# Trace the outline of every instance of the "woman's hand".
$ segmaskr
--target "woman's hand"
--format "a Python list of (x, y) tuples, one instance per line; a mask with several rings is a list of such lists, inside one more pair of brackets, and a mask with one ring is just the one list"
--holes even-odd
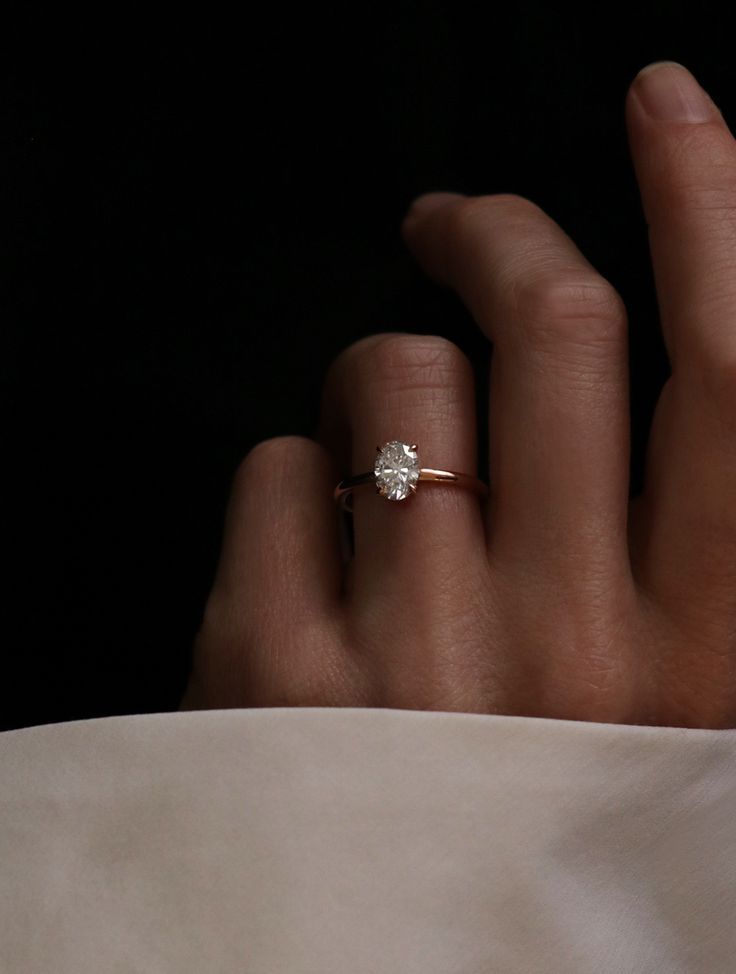
[(642, 70), (627, 93), (626, 113), (631, 149), (648, 223), (662, 328), (672, 367), (654, 415), (643, 495), (629, 503), (629, 414), (626, 310), (614, 288), (594, 270), (563, 231), (532, 202), (513, 195), (426, 194), (414, 202), (401, 230), (422, 267), (436, 280), (457, 290), (494, 347), (491, 378), (489, 502), (459, 488), (430, 485), (405, 502), (391, 503), (366, 487), (354, 492), (355, 558), (342, 568), (334, 487), (340, 477), (372, 468), (376, 445), (394, 439), (418, 444), (423, 465), (475, 473), (477, 441), (472, 369), (459, 348), (439, 337), (388, 333), (360, 340), (338, 356), (325, 380), (321, 441), (286, 436), (259, 443), (244, 460), (235, 480), (220, 565), (195, 648), (193, 674), (181, 707), (361, 706), (526, 715), (594, 721), (721, 728), (736, 726), (736, 145), (718, 110), (685, 69), (665, 63)]

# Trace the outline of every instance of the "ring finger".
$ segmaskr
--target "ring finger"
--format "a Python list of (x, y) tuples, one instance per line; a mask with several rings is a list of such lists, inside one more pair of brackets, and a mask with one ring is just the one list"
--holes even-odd
[(491, 557), (509, 564), (517, 561), (526, 573), (537, 564), (557, 578), (559, 565), (574, 566), (576, 584), (585, 565), (603, 579), (615, 578), (627, 565), (627, 533), (629, 438), (627, 354), (627, 320), (623, 303), (614, 288), (590, 265), (567, 235), (538, 206), (521, 197), (503, 194), (483, 197), (463, 197), (456, 194), (429, 194), (415, 204), (403, 226), (408, 243), (424, 268), (434, 277), (457, 290), (494, 346), (490, 409), (492, 505), (489, 510)]
[[(408, 668), (413, 674), (432, 672), (432, 645), (449, 657), (459, 650), (459, 627), (471, 628), (458, 617), (458, 605), (467, 616), (486, 603), (487, 560), (482, 502), (474, 492), (457, 486), (421, 482), (414, 496), (395, 502), (379, 496), (369, 485), (356, 489), (352, 498), (355, 551), (348, 592), (354, 613), (364, 614), (373, 643), (390, 658), (392, 667)], [(385, 333), (362, 339), (345, 350), (334, 362), (325, 380), (320, 438), (338, 457), (346, 474), (372, 471), (377, 447), (394, 440), (417, 445), (420, 465), (475, 475), (477, 462), (476, 404), (472, 366), (458, 347), (440, 336)], [(416, 659), (408, 658), (401, 645), (414, 647)], [(414, 637), (402, 639), (410, 627)]]

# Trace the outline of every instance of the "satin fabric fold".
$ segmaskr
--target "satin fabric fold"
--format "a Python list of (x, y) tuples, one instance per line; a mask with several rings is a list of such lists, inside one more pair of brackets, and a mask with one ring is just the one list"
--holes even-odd
[(592, 974), (732, 974), (736, 969), (736, 732), (626, 726), (531, 718), (364, 708), (262, 708), (136, 715), (45, 725), (0, 734), (0, 971), (4, 974), (230, 974)]

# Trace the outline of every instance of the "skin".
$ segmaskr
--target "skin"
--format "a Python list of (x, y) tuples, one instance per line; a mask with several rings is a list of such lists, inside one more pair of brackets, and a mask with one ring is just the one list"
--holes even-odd
[(494, 346), (490, 387), (490, 497), (486, 502), (467, 490), (430, 485), (405, 502), (392, 504), (367, 487), (354, 492), (355, 557), (343, 567), (333, 487), (346, 472), (371, 470), (376, 446), (394, 438), (418, 444), (423, 465), (475, 473), (477, 444), (472, 367), (462, 352), (448, 340), (433, 335), (376, 334), (354, 343), (332, 363), (325, 381), (319, 438), (287, 436), (261, 442), (248, 454), (235, 476), (219, 567), (195, 647), (193, 670), (180, 709), (294, 706), (376, 707), (506, 714), (604, 722), (712, 728), (736, 727), (736, 144), (716, 106), (684, 67), (662, 63), (641, 70), (627, 91), (625, 111), (631, 153), (646, 216), (664, 338), (672, 368), (653, 416), (643, 493), (629, 501), (629, 410), (626, 307), (612, 285), (591, 266), (564, 231), (530, 200), (509, 194), (468, 197), (453, 193), (429, 193), (415, 200), (401, 227), (405, 243), (429, 276), (458, 293)]

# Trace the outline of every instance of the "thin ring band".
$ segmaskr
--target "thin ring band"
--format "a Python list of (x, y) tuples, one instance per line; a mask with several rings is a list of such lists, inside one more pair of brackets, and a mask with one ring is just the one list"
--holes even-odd
[(416, 483), (436, 483), (468, 489), (485, 498), (489, 492), (488, 486), (477, 477), (464, 473), (420, 466), (416, 444), (408, 444), (398, 441), (392, 441), (377, 449), (377, 456), (373, 471), (353, 475), (340, 481), (334, 491), (334, 499), (340, 501), (342, 510), (352, 511), (352, 503), (348, 504), (353, 490), (361, 486), (374, 485), (378, 493), (391, 500), (404, 500), (416, 493)]

